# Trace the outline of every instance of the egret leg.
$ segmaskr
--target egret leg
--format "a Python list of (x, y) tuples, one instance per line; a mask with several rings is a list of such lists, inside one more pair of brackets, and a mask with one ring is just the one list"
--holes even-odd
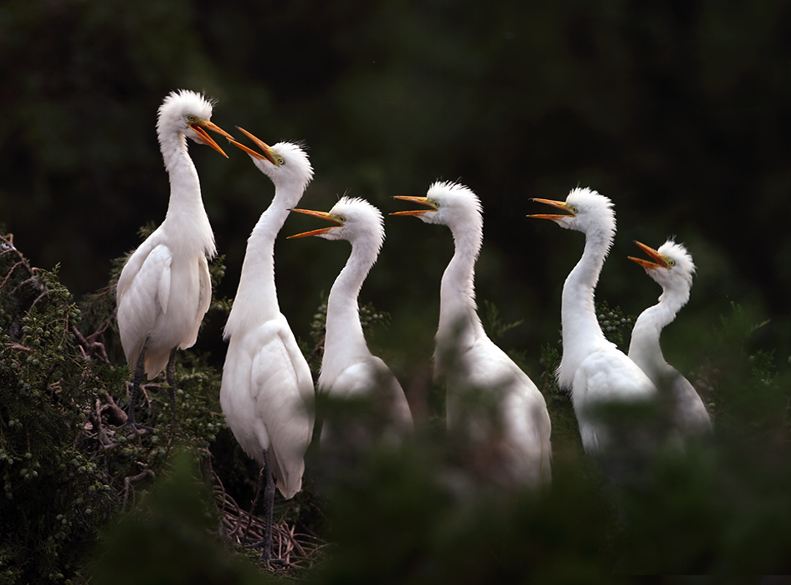
[[(263, 546), (262, 556), (268, 568), (271, 561), (272, 534), (273, 511), (275, 488), (274, 478), (271, 472), (270, 459), (268, 450), (263, 450), (264, 458), (264, 465), (259, 473), (255, 495), (251, 505), (250, 515), (251, 519), (256, 506), (261, 492), (262, 482), (266, 477), (264, 491), (264, 506), (265, 526), (263, 539), (255, 543)], [(244, 533), (246, 539), (247, 528)]]
[[(252, 520), (254, 513), (256, 507), (260, 496), (262, 480), (265, 469), (266, 468), (262, 467), (259, 472), (255, 494), (251, 504), (250, 511), (248, 517), (248, 522), (242, 537), (242, 542), (246, 542), (248, 533)], [(257, 544), (262, 543), (259, 540)]]
[(176, 417), (176, 395), (175, 372), (176, 346), (171, 351), (168, 363), (165, 371), (167, 384), (168, 384), (171, 401), (173, 423), (175, 423)]
[(272, 533), (273, 511), (275, 488), (274, 478), (271, 472), (270, 459), (268, 450), (264, 450), (264, 473), (266, 482), (264, 493), (264, 498), (265, 524), (263, 550), (263, 558), (268, 568), (271, 560), (272, 542)]
[(137, 424), (135, 420), (135, 412), (136, 404), (144, 372), (146, 345), (144, 345), (141, 350), (137, 362), (133, 377), (133, 382), (127, 414), (127, 421), (118, 429), (131, 428), (135, 434), (138, 434), (140, 429), (151, 431), (154, 430), (150, 427)]

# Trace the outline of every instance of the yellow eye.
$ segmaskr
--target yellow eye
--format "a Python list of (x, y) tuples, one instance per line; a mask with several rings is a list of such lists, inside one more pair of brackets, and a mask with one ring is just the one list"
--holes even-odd
[(197, 121), (197, 117), (194, 115), (188, 115), (187, 118), (188, 122), (191, 124), (196, 122)]
[(675, 260), (668, 258), (667, 260), (669, 268), (670, 267), (672, 267), (676, 265), (676, 264)]
[(277, 154), (274, 158), (278, 166), (282, 166), (286, 164), (286, 163), (285, 159), (278, 155)]

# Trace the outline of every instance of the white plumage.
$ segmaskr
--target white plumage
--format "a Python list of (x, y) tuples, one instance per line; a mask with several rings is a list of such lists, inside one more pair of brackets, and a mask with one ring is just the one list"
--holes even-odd
[(291, 208), (298, 203), (312, 177), (313, 171), (307, 156), (299, 146), (285, 142), (270, 147), (240, 128), (261, 148), (263, 155), (236, 142), (231, 142), (248, 153), (258, 168), (271, 179), (275, 186), (275, 195), (269, 207), (262, 213), (249, 238), (237, 293), (224, 332), (229, 344), (223, 371), (220, 401), (229, 426), (245, 452), (265, 468), (269, 458), (275, 484), (285, 498), (291, 498), (301, 489), (305, 452), (312, 436), (314, 387), (310, 370), (284, 315), (280, 312), (274, 277), (274, 250), (275, 240)]
[[(217, 254), (213, 234), (203, 205), (198, 174), (188, 153), (186, 138), (208, 145), (226, 155), (203, 129), (209, 129), (230, 138), (228, 134), (209, 121), (212, 113), (212, 103), (199, 94), (185, 90), (168, 94), (158, 111), (157, 133), (171, 188), (169, 204), (165, 220), (137, 249), (129, 258), (122, 271), (117, 284), (117, 317), (121, 340), (128, 363), (136, 367), (138, 382), (143, 369), (150, 379), (159, 374), (168, 363), (173, 350), (191, 347), (196, 341), (200, 324), (210, 304), (211, 288), (207, 260)], [(129, 415), (134, 422), (133, 399)], [(142, 354), (143, 362), (137, 364)]]
[[(393, 215), (415, 215), (425, 222), (445, 225), (450, 228), (455, 243), (455, 252), (443, 275), (440, 290), (440, 312), (436, 343), (434, 372), (436, 381), (445, 381), (447, 388), (447, 422), (449, 431), (466, 433), (471, 443), (484, 449), (494, 478), (505, 483), (537, 484), (551, 479), (551, 424), (544, 398), (530, 379), (486, 334), (477, 314), (474, 289), (474, 271), (483, 236), (482, 208), (478, 197), (467, 187), (453, 182), (435, 182), (428, 190), (426, 197), (397, 197), (425, 205), (426, 210), (399, 212)], [(468, 409), (479, 406), (467, 402), (477, 394), (478, 398), (490, 403), (492, 417), (478, 416)]]
[(640, 367), (667, 398), (673, 422), (685, 437), (704, 435), (712, 431), (710, 418), (706, 408), (692, 384), (672, 366), (665, 361), (660, 343), (660, 336), (663, 328), (673, 322), (679, 310), (688, 302), (695, 268), (692, 258), (684, 246), (669, 239), (657, 251), (639, 242), (635, 242), (652, 260), (629, 257), (634, 261), (644, 267), (647, 274), (661, 286), (663, 290), (658, 303), (644, 310), (638, 318), (633, 329), (628, 356)]
[(610, 199), (588, 188), (576, 188), (570, 192), (565, 202), (537, 199), (532, 201), (545, 203), (566, 211), (569, 215), (557, 214), (542, 214), (528, 216), (552, 220), (564, 228), (585, 233), (585, 244), (582, 257), (567, 277), (563, 287), (561, 312), (563, 349), (561, 362), (557, 372), (560, 387), (571, 391), (572, 399), (580, 430), (583, 446), (587, 453), (596, 453), (611, 447), (608, 429), (591, 413), (591, 409), (608, 402), (632, 402), (652, 399), (657, 394), (654, 385), (641, 369), (603, 335), (595, 314), (594, 291), (605, 259), (610, 249), (615, 232), (615, 216)]
[[(330, 240), (345, 240), (351, 243), (351, 253), (344, 267), (333, 284), (327, 303), (326, 328), (323, 359), (317, 388), (333, 398), (346, 399), (365, 398), (378, 407), (375, 411), (377, 421), (386, 423), (376, 430), (386, 436), (405, 437), (413, 432), (413, 422), (406, 397), (399, 382), (382, 359), (371, 354), (366, 342), (359, 316), (358, 297), (366, 277), (376, 261), (385, 237), (382, 214), (378, 209), (363, 199), (342, 197), (328, 213), (299, 209), (293, 211), (315, 216), (331, 222), (332, 226), (307, 232), (290, 237), (316, 236)], [(335, 434), (346, 431), (325, 425), (322, 430), (322, 442), (326, 442), (330, 427)]]

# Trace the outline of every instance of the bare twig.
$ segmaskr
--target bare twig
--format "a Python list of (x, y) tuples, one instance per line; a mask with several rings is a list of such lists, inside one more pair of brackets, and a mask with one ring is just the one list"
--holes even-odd
[(132, 476), (127, 476), (124, 480), (124, 494), (122, 502), (121, 510), (125, 510), (128, 500), (129, 495), (132, 489), (132, 483), (138, 483), (146, 479), (155, 479), (155, 473), (150, 469), (146, 469), (136, 475)]
[(10, 343), (6, 343), (6, 348), (21, 351), (29, 352), (33, 352), (34, 350), (33, 349), (14, 342), (8, 342)]
[[(265, 525), (263, 520), (240, 507), (237, 503), (225, 490), (219, 477), (212, 470), (211, 475), (214, 481), (213, 489), (216, 503), (220, 516), (219, 532), (226, 542), (241, 548), (257, 550), (262, 548)], [(296, 531), (296, 527), (283, 522), (273, 524), (272, 539), (274, 556), (279, 557), (269, 564), (270, 570), (284, 571), (310, 568), (318, 562), (326, 543), (317, 538)]]

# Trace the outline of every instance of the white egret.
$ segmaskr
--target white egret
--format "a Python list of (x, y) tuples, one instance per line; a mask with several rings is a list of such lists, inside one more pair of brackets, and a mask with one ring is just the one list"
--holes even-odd
[[(429, 188), (426, 197), (400, 196), (396, 198), (425, 205), (427, 209), (398, 212), (392, 215), (415, 215), (425, 222), (445, 225), (450, 228), (454, 240), (455, 252), (442, 277), (440, 292), (440, 312), (436, 343), (434, 371), (435, 381), (447, 383), (447, 421), (449, 432), (465, 433), (471, 444), (485, 451), (484, 459), (489, 457), (491, 476), (502, 483), (535, 485), (551, 480), (551, 425), (544, 397), (530, 379), (486, 334), (477, 313), (474, 289), (474, 269), (482, 245), (483, 231), (482, 207), (478, 198), (467, 186), (450, 182), (435, 182)], [(493, 407), (493, 417), (475, 415), (472, 410), (480, 407), (469, 400), (479, 391), (478, 399), (490, 402)]]
[(286, 499), (292, 498), (301, 488), (304, 469), (304, 455), (312, 437), (314, 388), (310, 369), (279, 306), (274, 275), (274, 250), (275, 240), (289, 213), (289, 209), (298, 203), (314, 173), (305, 151), (295, 144), (284, 142), (271, 147), (239, 127), (261, 150), (261, 154), (235, 141), (230, 142), (248, 153), (257, 167), (275, 184), (275, 195), (269, 207), (263, 212), (249, 237), (237, 292), (223, 333), (229, 344), (223, 371), (220, 402), (228, 424), (237, 440), (247, 454), (261, 465), (265, 483), (264, 499), (266, 523), (264, 542), (264, 560), (269, 563), (271, 554), (272, 507), (276, 487)]
[(157, 131), (160, 148), (170, 180), (170, 200), (165, 220), (136, 250), (127, 260), (117, 283), (117, 317), (121, 341), (128, 362), (135, 370), (126, 425), (137, 431), (134, 412), (140, 383), (144, 372), (150, 380), (167, 367), (166, 374), (175, 406), (173, 372), (176, 349), (190, 348), (196, 342), (200, 324), (210, 305), (211, 289), (207, 260), (216, 254), (214, 237), (202, 200), (198, 173), (188, 153), (186, 138), (208, 145), (228, 157), (207, 133), (207, 128), (228, 138), (232, 137), (210, 121), (213, 103), (198, 93), (183, 90), (169, 93), (158, 110)]
[[(317, 388), (332, 398), (345, 399), (363, 398), (382, 408), (373, 412), (382, 418), (371, 422), (385, 437), (402, 438), (413, 432), (413, 423), (407, 399), (399, 382), (381, 358), (372, 355), (367, 346), (359, 316), (358, 297), (363, 284), (370, 270), (376, 261), (385, 237), (382, 214), (378, 209), (363, 199), (342, 197), (328, 213), (294, 208), (292, 211), (314, 216), (331, 222), (331, 226), (294, 235), (288, 238), (316, 236), (330, 240), (345, 240), (351, 243), (351, 253), (344, 267), (334, 282), (327, 301), (326, 328), (323, 359)], [(338, 435), (356, 442), (366, 442), (364, 426), (342, 429), (325, 423), (321, 435), (322, 443), (339, 439)]]
[(673, 322), (679, 310), (688, 302), (695, 268), (692, 258), (684, 246), (670, 239), (656, 250), (639, 242), (635, 242), (652, 260), (647, 260), (630, 256), (629, 258), (643, 267), (648, 275), (664, 289), (658, 303), (644, 310), (634, 324), (628, 355), (648, 376), (660, 391), (666, 391), (672, 419), (683, 436), (700, 436), (710, 433), (712, 429), (710, 418), (705, 406), (692, 384), (672, 366), (665, 361), (660, 343), (660, 336), (663, 328)]
[(565, 211), (569, 214), (536, 214), (527, 217), (551, 219), (564, 228), (585, 233), (585, 244), (582, 256), (567, 278), (563, 286), (561, 311), (562, 331), (562, 359), (557, 371), (559, 387), (570, 390), (585, 452), (600, 453), (616, 447), (642, 449), (641, 445), (614, 445), (613, 429), (607, 428), (591, 409), (603, 404), (621, 402), (634, 403), (651, 399), (657, 395), (655, 386), (639, 367), (604, 336), (595, 314), (594, 291), (616, 230), (615, 214), (610, 199), (588, 188), (572, 189), (565, 202), (542, 199), (531, 199), (536, 202), (548, 204)]

